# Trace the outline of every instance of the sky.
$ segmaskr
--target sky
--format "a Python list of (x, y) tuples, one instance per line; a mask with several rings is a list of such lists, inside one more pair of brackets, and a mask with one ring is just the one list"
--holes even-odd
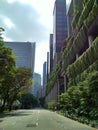
[[(41, 74), (42, 76), (43, 68), (43, 64), (47, 59), (47, 51), (49, 51), (49, 37), (52, 32), (53, 34), (53, 12), (54, 4), (55, 0), (0, 0), (0, 26), (4, 28), (5, 30), (3, 34), (3, 37), (5, 41), (10, 41), (25, 42), (29, 41), (30, 42), (36, 42), (36, 46), (35, 61), (35, 72)], [(71, 0), (67, 0), (69, 1)]]

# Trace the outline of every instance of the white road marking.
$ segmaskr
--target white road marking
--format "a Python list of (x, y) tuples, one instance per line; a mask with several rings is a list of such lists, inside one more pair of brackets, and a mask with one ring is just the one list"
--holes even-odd
[(38, 126), (38, 122), (36, 122), (36, 126)]
[(40, 112), (40, 110), (38, 110), (38, 115)]

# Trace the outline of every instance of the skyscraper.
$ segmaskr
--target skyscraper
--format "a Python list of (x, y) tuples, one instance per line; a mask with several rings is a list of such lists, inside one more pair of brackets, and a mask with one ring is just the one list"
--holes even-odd
[(5, 42), (4, 44), (12, 49), (13, 53), (16, 57), (16, 63), (17, 67), (24, 67), (29, 68), (33, 71), (31, 72), (34, 73), (34, 69), (35, 59), (35, 42), (31, 43), (32, 42)]
[(47, 82), (47, 62), (44, 62), (43, 67), (43, 89), (44, 93), (43, 91), (44, 94), (42, 95), (45, 95), (46, 86)]
[(48, 51), (47, 53), (47, 81), (48, 81), (50, 74), (50, 56)]
[(33, 85), (32, 94), (36, 97), (38, 97), (38, 92), (40, 88), (41, 90), (41, 75), (37, 73), (34, 73), (33, 80), (34, 80)]
[(56, 0), (55, 2), (53, 14), (53, 36), (54, 34), (53, 39), (53, 57), (55, 57), (56, 53), (59, 53), (62, 49), (63, 45), (63, 41), (67, 36), (68, 35), (67, 30), (67, 23), (66, 8), (66, 0)]
[(50, 53), (50, 74), (52, 72), (53, 66), (53, 34), (50, 34), (50, 39), (49, 43), (50, 47), (49, 45)]

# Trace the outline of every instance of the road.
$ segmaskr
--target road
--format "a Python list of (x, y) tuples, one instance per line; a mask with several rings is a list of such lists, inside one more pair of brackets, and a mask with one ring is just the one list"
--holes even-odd
[(36, 109), (32, 110), (18, 110), (2, 116), (0, 116), (0, 130), (97, 130), (95, 129), (90, 127), (69, 119), (58, 114), (54, 112), (51, 112), (47, 110), (41, 109)]

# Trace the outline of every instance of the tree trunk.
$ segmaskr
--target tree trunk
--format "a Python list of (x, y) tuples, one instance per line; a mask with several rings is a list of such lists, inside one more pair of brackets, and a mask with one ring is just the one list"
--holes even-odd
[(13, 110), (12, 109), (12, 107), (13, 101), (11, 101), (8, 106), (9, 111)]
[(5, 107), (6, 99), (5, 100), (4, 98), (3, 103), (1, 107), (0, 112), (3, 113)]

